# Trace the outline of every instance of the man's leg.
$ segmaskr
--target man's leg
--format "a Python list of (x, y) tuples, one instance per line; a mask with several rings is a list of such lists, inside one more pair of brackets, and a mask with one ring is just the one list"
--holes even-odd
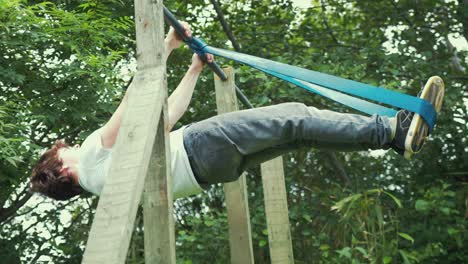
[(392, 127), (390, 118), (377, 116), (367, 117), (359, 115), (339, 113), (327, 110), (321, 110), (298, 103), (287, 103), (278, 105), (229, 113), (213, 117), (194, 124), (186, 128), (184, 135), (184, 143), (192, 166), (197, 177), (203, 182), (210, 183), (227, 182), (236, 180), (241, 173), (246, 168), (301, 147), (309, 147), (345, 151), (375, 149), (388, 148), (392, 140)]

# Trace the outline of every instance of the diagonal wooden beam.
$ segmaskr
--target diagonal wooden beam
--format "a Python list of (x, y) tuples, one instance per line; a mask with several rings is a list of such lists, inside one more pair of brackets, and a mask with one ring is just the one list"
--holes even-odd
[[(159, 218), (165, 226), (161, 226), (151, 235), (160, 234), (160, 240), (173, 245), (163, 248), (168, 251), (163, 253), (166, 260), (159, 263), (175, 263), (174, 238), (172, 212), (172, 191), (168, 183), (167, 160), (170, 160), (167, 141), (167, 133), (165, 129), (166, 119), (165, 111), (167, 99), (167, 90), (165, 77), (163, 17), (162, 12), (162, 0), (135, 0), (135, 19), (137, 38), (137, 56), (138, 70), (131, 85), (134, 86), (129, 97), (127, 113), (125, 113), (114, 150), (109, 176), (103, 189), (91, 230), (82, 263), (125, 263), (136, 214), (145, 183), (145, 176), (153, 183), (151, 188), (147, 189), (147, 195), (158, 195), (152, 199), (145, 199), (154, 210), (154, 214), (159, 214)], [(148, 246), (157, 248), (157, 244), (148, 243)]]

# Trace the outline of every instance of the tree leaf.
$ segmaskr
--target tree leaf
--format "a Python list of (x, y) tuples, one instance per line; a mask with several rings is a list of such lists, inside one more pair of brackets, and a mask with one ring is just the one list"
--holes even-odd
[(413, 244), (414, 244), (414, 240), (409, 234), (400, 232), (399, 231), (398, 235), (403, 238), (409, 241)]
[(430, 209), (430, 203), (427, 201), (419, 199), (419, 200), (416, 201), (415, 206), (416, 211), (421, 212), (428, 212)]

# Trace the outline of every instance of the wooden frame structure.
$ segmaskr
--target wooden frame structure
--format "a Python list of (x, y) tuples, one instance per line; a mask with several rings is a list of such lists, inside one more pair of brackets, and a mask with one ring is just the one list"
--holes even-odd
[[(169, 135), (166, 129), (167, 119), (167, 98), (165, 52), (164, 48), (163, 7), (162, 0), (135, 0), (135, 18), (137, 41), (137, 58), (138, 70), (132, 82), (133, 89), (128, 102), (128, 109), (124, 116), (113, 154), (109, 177), (103, 189), (88, 239), (82, 263), (110, 263), (114, 264), (125, 263), (138, 207), (143, 194), (145, 245), (145, 262), (175, 264), (175, 242), (172, 192), (171, 188)], [(293, 263), (293, 258), (286, 195), (282, 165), (282, 160), (278, 159), (262, 165), (262, 175), (265, 192), (265, 202), (272, 263)], [(247, 264), (254, 263), (245, 175), (241, 176), (239, 180), (224, 186), (228, 214), (231, 255), (231, 263)], [(225, 83), (215, 77), (219, 113), (237, 110), (233, 69), (228, 67), (225, 71), (229, 79)]]

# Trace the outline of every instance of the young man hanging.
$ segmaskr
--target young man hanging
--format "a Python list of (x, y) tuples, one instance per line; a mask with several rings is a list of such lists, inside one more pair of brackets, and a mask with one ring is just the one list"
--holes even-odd
[[(406, 110), (400, 110), (394, 118), (375, 115), (370, 117), (354, 114), (339, 113), (328, 110), (321, 110), (299, 103), (285, 103), (277, 105), (223, 114), (183, 127), (170, 133), (172, 189), (176, 198), (197, 194), (211, 184), (235, 181), (245, 169), (256, 165), (275, 157), (300, 148), (316, 148), (343, 151), (355, 151), (373, 149), (392, 149), (402, 155), (416, 153), (420, 150), (428, 133), (428, 125), (413, 113)], [(133, 89), (129, 88), (119, 106), (108, 122), (101, 128), (93, 132), (82, 144), (71, 147), (62, 141), (58, 141), (43, 154), (33, 169), (30, 181), (31, 190), (58, 200), (67, 200), (86, 191), (99, 195), (105, 183), (112, 157), (112, 150), (116, 140), (123, 114), (126, 110), (128, 97)], [(190, 68), (176, 89), (168, 98), (169, 120), (168, 129), (171, 129), (187, 110), (198, 78), (204, 66), (198, 55), (194, 54)], [(439, 77), (432, 77), (418, 96), (430, 102), (438, 112), (441, 107), (444, 91), (443, 82)], [(165, 40), (167, 57), (173, 49), (178, 48), (182, 42), (172, 28)], [(187, 34), (191, 35), (188, 25), (184, 24)], [(214, 56), (208, 55), (208, 60), (212, 61)]]

